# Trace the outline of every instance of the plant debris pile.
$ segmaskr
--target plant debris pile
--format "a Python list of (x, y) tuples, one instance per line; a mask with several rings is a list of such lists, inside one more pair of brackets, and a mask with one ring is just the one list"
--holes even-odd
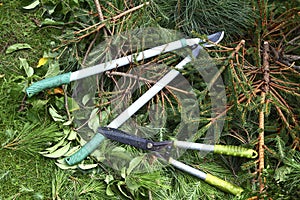
[[(200, 199), (300, 199), (300, 128), (299, 124), (300, 108), (300, 6), (298, 0), (288, 1), (243, 1), (237, 0), (151, 1), (115, 0), (111, 1), (69, 0), (64, 1), (42, 0), (20, 2), (16, 1), (0, 3), (0, 11), (1, 25), (8, 29), (1, 31), (0, 52), (0, 89), (1, 97), (0, 128), (1, 154), (5, 158), (0, 171), (0, 184), (8, 183), (0, 191), (0, 199), (30, 198), (43, 199)], [(123, 32), (150, 27), (161, 30), (175, 30), (191, 37), (206, 38), (208, 34), (220, 31), (225, 31), (225, 40), (211, 48), (205, 49), (218, 68), (218, 76), (222, 77), (225, 86), (227, 100), (226, 111), (212, 119), (211, 113), (212, 105), (207, 84), (190, 64), (179, 72), (191, 83), (200, 112), (198, 118), (193, 120), (199, 124), (193, 140), (197, 142), (203, 142), (203, 136), (219, 117), (225, 117), (225, 124), (217, 143), (225, 145), (234, 145), (257, 150), (258, 158), (252, 160), (234, 157), (208, 154), (204, 156), (196, 151), (186, 151), (177, 159), (202, 171), (207, 172), (244, 188), (244, 193), (235, 197), (212, 186), (197, 178), (159, 162), (156, 158), (147, 156), (144, 152), (128, 145), (105, 141), (94, 153), (78, 165), (70, 166), (63, 160), (81, 148), (99, 126), (107, 126), (118, 114), (113, 112), (119, 102), (132, 103), (155, 83), (150, 77), (165, 73), (164, 68), (151, 71), (153, 62), (171, 68), (180, 62), (181, 57), (172, 53), (166, 53), (153, 58), (135, 62), (121, 69), (108, 71), (95, 79), (83, 79), (79, 86), (74, 83), (46, 90), (30, 98), (26, 97), (25, 89), (35, 82), (67, 72), (73, 72), (91, 64), (91, 58), (100, 63), (111, 59), (115, 49), (98, 45), (112, 38), (122, 41)], [(179, 131), (184, 128), (178, 125), (182, 119), (182, 106), (175, 93), (182, 91), (174, 86), (162, 90), (134, 116), (138, 129), (144, 136), (155, 135), (152, 139), (158, 141), (174, 139)], [(120, 54), (126, 55), (139, 49), (123, 42), (121, 46), (115, 41), (111, 42), (119, 45)], [(22, 177), (14, 177), (14, 173), (20, 176), (23, 166), (29, 181), (27, 186), (21, 181)], [(171, 39), (168, 31), (166, 34), (154, 39), (152, 45), (160, 44), (160, 39)], [(161, 119), (158, 124), (150, 124), (152, 115)], [(11, 14), (8, 8), (17, 8), (22, 15), (20, 19), (18, 13)], [(17, 163), (20, 155), (24, 155), (28, 167), (22, 163)], [(135, 75), (129, 73), (140, 65), (144, 67)], [(128, 97), (127, 88), (138, 87), (136, 91)], [(9, 33), (16, 26), (21, 26), (20, 32)], [(85, 95), (76, 95), (74, 91), (86, 91)], [(33, 182), (35, 176), (44, 178)], [(8, 165), (11, 159), (14, 165)], [(22, 19), (29, 23), (22, 24)], [(129, 79), (131, 84), (125, 85)], [(111, 162), (107, 166), (103, 162)], [(48, 172), (41, 168), (49, 168)], [(143, 169), (141, 173), (134, 172)]]

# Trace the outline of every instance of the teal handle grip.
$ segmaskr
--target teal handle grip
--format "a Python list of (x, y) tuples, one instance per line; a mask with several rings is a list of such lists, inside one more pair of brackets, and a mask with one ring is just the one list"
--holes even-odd
[(104, 136), (98, 133), (96, 133), (94, 137), (89, 141), (81, 148), (76, 152), (72, 155), (66, 158), (65, 160), (68, 165), (74, 165), (80, 162), (86, 158), (88, 156), (94, 151), (97, 149), (97, 148), (105, 138)]
[(243, 191), (244, 190), (240, 187), (230, 183), (217, 177), (210, 174), (207, 174), (205, 180), (208, 184), (212, 185), (222, 190), (223, 191), (236, 195), (240, 195)]
[(45, 89), (50, 88), (56, 87), (61, 85), (70, 83), (70, 80), (71, 72), (67, 73), (65, 73), (60, 75), (45, 79), (34, 83), (29, 87), (26, 90), (27, 95), (30, 97), (41, 91)]
[(236, 156), (250, 158), (256, 158), (258, 154), (257, 152), (251, 149), (249, 149), (242, 147), (238, 146), (222, 145), (215, 145), (214, 148), (214, 153), (219, 154), (229, 155), (232, 156)]

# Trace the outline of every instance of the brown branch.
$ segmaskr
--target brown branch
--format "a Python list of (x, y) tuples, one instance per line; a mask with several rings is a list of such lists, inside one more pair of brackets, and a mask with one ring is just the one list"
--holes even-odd
[(269, 89), (270, 80), (270, 76), (269, 61), (269, 44), (268, 42), (264, 42), (264, 46), (263, 59), (263, 71), (264, 77), (263, 75), (264, 84), (262, 89), (263, 89), (265, 93), (268, 93)]
[(150, 2), (145, 2), (145, 3), (138, 6), (137, 6), (125, 11), (122, 13), (116, 16), (112, 17), (113, 22), (114, 21), (130, 13), (143, 7), (150, 4), (148, 3)]
[(106, 26), (105, 22), (111, 20), (114, 22), (120, 18), (124, 16), (141, 8), (146, 5), (149, 5), (149, 2), (147, 2), (142, 4), (138, 6), (137, 6), (125, 11), (124, 12), (106, 20), (105, 21), (103, 16), (103, 21), (100, 21), (102, 22), (90, 26), (84, 29), (74, 32), (74, 34), (78, 34), (82, 32), (90, 30), (92, 28), (98, 27), (90, 32), (78, 37), (79, 40), (82, 39), (95, 32), (99, 32), (98, 31)]
[[(94, 0), (94, 4), (95, 3), (98, 14), (99, 20), (102, 22), (104, 22), (104, 18), (100, 4), (98, 0)], [(107, 26), (103, 31), (105, 36), (107, 37), (108, 35), (107, 30)]]
[(264, 167), (264, 139), (264, 125), (265, 121), (264, 118), (265, 110), (264, 106), (266, 103), (266, 95), (269, 91), (270, 78), (269, 59), (269, 43), (265, 41), (263, 45), (263, 62), (262, 71), (264, 76), (263, 77), (263, 82), (264, 82), (261, 88), (262, 89), (261, 98), (261, 103), (262, 107), (260, 112), (259, 115), (259, 126), (258, 147), (259, 160), (258, 171), (258, 177), (260, 188), (260, 193), (264, 192), (265, 187), (264, 182), (262, 175), (262, 174)]
[[(142, 81), (148, 83), (154, 84), (158, 82), (156, 81), (145, 78), (135, 75), (121, 72), (111, 71), (107, 71), (106, 74), (109, 75), (114, 75), (127, 77)], [(184, 94), (191, 94), (191, 93), (180, 89), (172, 86), (167, 85), (166, 88), (167, 89), (176, 91), (180, 92)]]
[[(259, 165), (258, 166), (258, 177), (260, 188), (260, 193), (262, 193), (265, 187), (263, 181), (262, 174), (264, 167), (264, 109), (263, 106), (259, 114), (259, 128), (258, 145)], [(261, 97), (261, 104), (264, 105), (265, 103), (266, 92), (262, 92)]]
[(63, 85), (62, 87), (64, 91), (64, 102), (65, 100), (64, 104), (67, 114), (69, 122), (72, 118), (69, 110), (68, 100), (67, 91), (67, 85)]

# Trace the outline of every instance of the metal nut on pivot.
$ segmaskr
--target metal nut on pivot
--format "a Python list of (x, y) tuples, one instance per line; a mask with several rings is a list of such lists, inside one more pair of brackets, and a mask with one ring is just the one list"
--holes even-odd
[(147, 142), (147, 148), (150, 149), (154, 146), (153, 145), (150, 141), (148, 144)]

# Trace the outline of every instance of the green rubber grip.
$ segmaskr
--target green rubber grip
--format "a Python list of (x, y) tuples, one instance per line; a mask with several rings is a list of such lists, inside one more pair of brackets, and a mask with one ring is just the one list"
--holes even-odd
[(226, 155), (242, 157), (251, 158), (256, 158), (258, 154), (257, 153), (257, 152), (251, 149), (249, 149), (242, 147), (238, 146), (222, 145), (215, 145), (214, 148), (214, 153), (218, 154), (222, 154)]
[(222, 190), (223, 191), (230, 193), (234, 195), (240, 195), (243, 191), (244, 190), (240, 187), (223, 180), (217, 177), (210, 174), (207, 174), (205, 181), (206, 182), (209, 184), (214, 186)]
[(96, 133), (95, 136), (82, 147), (76, 152), (72, 155), (66, 158), (65, 160), (68, 165), (74, 165), (81, 162), (83, 160), (99, 147), (99, 146), (101, 143), (105, 138), (102, 134)]
[(71, 72), (67, 73), (65, 73), (60, 75), (49, 78), (47, 78), (43, 80), (33, 83), (31, 86), (26, 89), (26, 94), (27, 92), (28, 97), (30, 97), (41, 91), (45, 89), (50, 88), (56, 87), (61, 85), (70, 83), (70, 80)]

